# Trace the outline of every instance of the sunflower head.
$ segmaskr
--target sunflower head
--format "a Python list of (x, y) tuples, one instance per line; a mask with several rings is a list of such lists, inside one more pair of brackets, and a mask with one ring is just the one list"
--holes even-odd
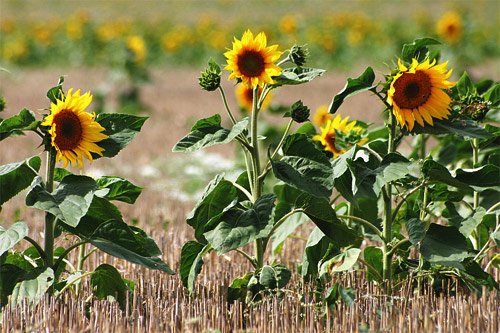
[(45, 119), (41, 126), (49, 126), (48, 133), (50, 136), (51, 144), (57, 151), (56, 161), (64, 160), (64, 168), (70, 162), (75, 166), (82, 168), (83, 164), (83, 157), (85, 157), (92, 163), (93, 159), (91, 153), (95, 153), (101, 156), (104, 149), (95, 143), (108, 138), (108, 136), (102, 133), (105, 129), (95, 120), (95, 113), (91, 114), (84, 111), (92, 100), (92, 95), (88, 92), (80, 96), (80, 89), (73, 94), (73, 89), (70, 89), (67, 95), (58, 100), (56, 104), (51, 103), (51, 113)]
[(436, 26), (438, 34), (447, 41), (451, 43), (456, 43), (461, 39), (463, 32), (463, 24), (461, 19), (458, 13), (454, 12), (448, 12), (442, 16), (442, 18), (438, 21)]
[(321, 134), (313, 136), (313, 139), (319, 141), (324, 146), (324, 150), (332, 153), (334, 158), (346, 152), (346, 150), (354, 144), (362, 145), (368, 140), (365, 138), (363, 139), (365, 133), (365, 129), (359, 126), (356, 126), (356, 121), (348, 122), (349, 117), (342, 119), (340, 115), (338, 115), (333, 119), (328, 119), (325, 126), (320, 128)]
[(267, 40), (266, 35), (262, 32), (258, 34), (255, 38), (249, 29), (243, 35), (241, 40), (234, 38), (233, 49), (225, 53), (227, 60), (227, 65), (225, 69), (232, 71), (228, 79), (241, 79), (244, 86), (252, 88), (266, 84), (274, 84), (275, 82), (271, 77), (281, 75), (282, 69), (274, 64), (281, 56), (283, 52), (277, 51), (278, 44), (267, 47)]
[(447, 62), (442, 64), (437, 65), (434, 59), (431, 63), (429, 59), (421, 63), (414, 59), (409, 69), (398, 60), (399, 66), (399, 72), (392, 79), (388, 93), (387, 101), (392, 107), (392, 111), (401, 127), (406, 126), (409, 131), (413, 130), (415, 119), (422, 128), (425, 122), (433, 127), (433, 118), (442, 119), (447, 119), (450, 113), (449, 109), (451, 102), (451, 98), (441, 89), (447, 89), (452, 87), (457, 83), (447, 81), (453, 70), (446, 71)]
[(315, 125), (320, 126), (324, 125), (329, 120), (333, 120), (333, 114), (328, 113), (328, 107), (325, 105), (321, 105), (315, 112), (312, 121)]

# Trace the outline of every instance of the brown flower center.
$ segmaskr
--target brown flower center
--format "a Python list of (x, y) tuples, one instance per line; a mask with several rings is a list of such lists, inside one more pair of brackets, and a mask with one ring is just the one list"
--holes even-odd
[(410, 73), (403, 73), (394, 83), (395, 92), (393, 98), (397, 106), (402, 109), (414, 109), (419, 107), (426, 103), (430, 96), (432, 86), (429, 75), (422, 71), (416, 71), (414, 74)]
[(325, 139), (332, 150), (336, 153), (340, 153), (340, 150), (337, 149), (335, 144), (336, 142), (336, 136), (335, 132), (334, 132), (326, 135)]
[(237, 62), (238, 67), (240, 71), (244, 76), (251, 77), (257, 77), (261, 75), (265, 70), (265, 60), (263, 56), (260, 52), (252, 50), (246, 50), (238, 57)]
[(69, 110), (63, 110), (54, 116), (55, 129), (56, 135), (55, 139), (55, 143), (59, 148), (61, 150), (71, 150), (77, 148), (82, 138), (82, 128), (80, 120), (76, 114)]

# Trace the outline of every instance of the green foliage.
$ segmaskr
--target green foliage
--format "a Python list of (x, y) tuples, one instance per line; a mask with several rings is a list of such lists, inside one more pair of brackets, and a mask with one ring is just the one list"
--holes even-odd
[(118, 272), (116, 268), (108, 264), (100, 264), (92, 273), (90, 281), (93, 290), (93, 294), (100, 299), (111, 298), (115, 299), (119, 303), (120, 309), (124, 310), (127, 305), (126, 302), (126, 293), (130, 290), (121, 277), (120, 273)]
[(313, 68), (301, 67), (294, 67), (290, 68), (284, 68), (280, 76), (274, 78), (276, 82), (272, 87), (279, 87), (285, 85), (298, 85), (310, 82), (316, 78), (322, 76), (325, 72), (325, 70)]
[(24, 108), (20, 113), (9, 118), (5, 119), (0, 122), (0, 141), (1, 141), (11, 136), (24, 134), (24, 131), (37, 129), (36, 128), (40, 122), (37, 122), (35, 116), (34, 112)]
[(41, 165), (41, 160), (37, 155), (22, 162), (9, 164), (0, 166), (0, 207), (9, 200), (21, 191), (29, 186), (37, 175)]
[(24, 238), (28, 233), (28, 229), (27, 225), (23, 222), (18, 222), (13, 224), (10, 228), (6, 230), (6, 229), (0, 226), (0, 257), (7, 251), (14, 247), (14, 245)]

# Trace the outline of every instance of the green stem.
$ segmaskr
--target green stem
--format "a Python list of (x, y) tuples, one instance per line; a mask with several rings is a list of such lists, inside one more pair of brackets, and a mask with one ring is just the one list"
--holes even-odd
[[(382, 248), (383, 252), (383, 272), (384, 290), (387, 295), (392, 295), (392, 255), (393, 253), (389, 245), (392, 239), (392, 221), (393, 223), (392, 214), (392, 185), (389, 183), (384, 186), (385, 190), (383, 194), (384, 202), (384, 215), (382, 236), (383, 246)], [(388, 154), (395, 151), (395, 142), (394, 142), (396, 131), (396, 124), (395, 117), (389, 108), (389, 114), (388, 125), (389, 129), (388, 146)]]
[(428, 203), (428, 186), (424, 187), (424, 194), (422, 206), (420, 213), (420, 220), (423, 221), (424, 221), (426, 214), (427, 207)]
[(290, 119), (285, 130), (283, 135), (278, 145), (274, 151), (271, 157), (259, 178), (262, 180), (265, 178), (272, 168), (271, 167), (271, 162), (276, 156), (283, 145), (290, 130), (293, 123), (293, 119)]
[[(53, 267), (54, 271), (56, 271), (61, 263), (64, 259), (71, 251), (77, 247), (81, 246), (85, 246), (83, 245), (89, 242), (87, 241), (81, 241), (74, 244), (69, 247), (61, 254), (56, 262), (55, 262)], [(80, 257), (79, 255), (78, 270), (82, 271), (80, 270), (82, 270), (80, 266)], [(82, 265), (83, 267), (83, 262)]]
[(234, 250), (239, 253), (245, 257), (247, 259), (248, 259), (254, 268), (258, 268), (256, 267), (256, 263), (255, 261), (252, 257), (242, 250), (237, 248), (237, 249)]
[(402, 246), (402, 245), (407, 243), (411, 241), (408, 239), (404, 239), (402, 240), (401, 240), (392, 247), (389, 252), (391, 255), (394, 254), (394, 253), (398, 247)]
[[(45, 224), (44, 237), (45, 235), (44, 251), (46, 255), (45, 261), (45, 265), (52, 268), (54, 263), (53, 259), (54, 255), (53, 253), (54, 247), (54, 236), (55, 216), (47, 211), (45, 214)], [(54, 188), (54, 176), (57, 152), (56, 152), (55, 148), (51, 147), (48, 152), (47, 164), (46, 171), (46, 178), (45, 189), (48, 193), (52, 193)]]
[(40, 255), (40, 259), (41, 257), (44, 261), (46, 257), (46, 255), (45, 253), (39, 244), (34, 240), (28, 236), (25, 236), (24, 239), (33, 245)]
[(277, 223), (275, 223), (273, 227), (269, 233), (268, 238), (272, 237), (271, 236), (281, 224), (285, 222), (286, 220), (287, 219), (294, 214), (302, 212), (304, 212), (304, 210), (300, 208), (296, 209), (295, 209), (289, 212), (282, 217), (280, 219)]
[(421, 134), (420, 137), (420, 158), (425, 159), (426, 157), (426, 145), (428, 137), (428, 136), (424, 135), (426, 134)]
[(226, 97), (223, 89), (222, 86), (219, 86), (219, 90), (222, 98), (223, 99), (223, 103), (228, 114), (234, 126), (237, 123), (233, 115), (232, 114), (228, 105)]
[(394, 218), (395, 218), (398, 212), (402, 206), (407, 200), (408, 198), (423, 187), (434, 184), (434, 182), (424, 182), (426, 183), (422, 183), (407, 193), (397, 205), (393, 211), (392, 214)]
[(366, 266), (372, 273), (373, 274), (377, 277), (379, 281), (383, 281), (383, 279), (381, 275), (379, 273), (373, 266), (369, 264), (363, 259), (359, 258), (358, 260)]
[(337, 217), (342, 218), (344, 218), (352, 220), (359, 222), (373, 230), (376, 234), (376, 235), (382, 239), (383, 239), (383, 236), (379, 229), (374, 225), (370, 222), (366, 220), (355, 216), (347, 215), (337, 215)]
[[(477, 138), (476, 138), (471, 141), (471, 143), (473, 151), (473, 168), (477, 167), (477, 165), (479, 161), (479, 142)], [(475, 250), (479, 249), (481, 241), (480, 240), (480, 226), (478, 225), (475, 229), (472, 234), (474, 236), (473, 239), (473, 244)], [(473, 208), (475, 212), (479, 207), (479, 203), (480, 199), (479, 192), (474, 190), (473, 195)]]
[(369, 152), (374, 156), (380, 161), (382, 161), (382, 157), (375, 151), (367, 146), (358, 146), (359, 149), (365, 150)]
[(56, 298), (59, 298), (64, 292), (65, 291), (78, 281), (79, 281), (85, 277), (94, 274), (94, 272), (87, 272), (83, 274), (82, 274), (66, 284), (61, 290), (58, 294)]

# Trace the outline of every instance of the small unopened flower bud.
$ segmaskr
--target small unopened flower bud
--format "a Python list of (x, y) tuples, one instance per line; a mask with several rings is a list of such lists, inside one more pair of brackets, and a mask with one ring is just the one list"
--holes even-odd
[(307, 59), (309, 56), (309, 50), (303, 46), (299, 46), (295, 45), (290, 49), (290, 55), (291, 61), (297, 65), (298, 66), (302, 66), (306, 63)]
[(6, 103), (3, 97), (0, 96), (0, 112), (4, 110), (6, 106)]
[(294, 121), (298, 123), (301, 123), (307, 121), (309, 117), (310, 113), (310, 109), (306, 106), (303, 104), (301, 100), (299, 100), (292, 105), (291, 110), (291, 116)]
[(201, 72), (201, 76), (199, 79), (199, 83), (202, 89), (209, 91), (213, 91), (219, 88), (220, 84), (221, 74), (221, 70), (219, 66), (211, 59), (209, 61), (209, 68), (205, 68), (205, 72)]

